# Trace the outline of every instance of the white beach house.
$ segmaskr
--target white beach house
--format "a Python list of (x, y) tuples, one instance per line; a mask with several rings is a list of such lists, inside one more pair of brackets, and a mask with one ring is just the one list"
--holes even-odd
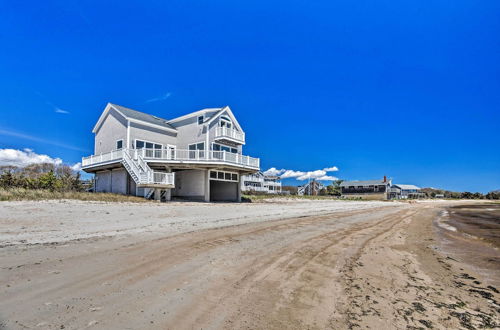
[(180, 117), (168, 120), (117, 105), (108, 103), (93, 130), (95, 137), (94, 155), (82, 158), (82, 170), (95, 174), (95, 192), (109, 192), (140, 196), (164, 200), (169, 200), (173, 197), (207, 201), (241, 201), (241, 176), (258, 172), (260, 168), (259, 159), (241, 154), (246, 135), (229, 107), (203, 109)]

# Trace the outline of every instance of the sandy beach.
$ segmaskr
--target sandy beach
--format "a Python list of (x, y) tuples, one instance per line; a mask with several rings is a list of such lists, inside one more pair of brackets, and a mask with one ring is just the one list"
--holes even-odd
[[(473, 263), (474, 251), (459, 243), (461, 235), (467, 234), (470, 242), (477, 240), (495, 251), (497, 241), (466, 225), (471, 214), (487, 213), (481, 227), (492, 226), (497, 213), (480, 203), (444, 202), (400, 203), (396, 202), (307, 201), (277, 199), (270, 202), (247, 204), (175, 203), (159, 204), (94, 203), (73, 201), (47, 202), (1, 202), (0, 208), (0, 328), (11, 329), (149, 329), (346, 329), (359, 328), (382, 329), (472, 329), (499, 326), (498, 253), (493, 261)], [(489, 253), (483, 251), (480, 259), (488, 260)]]

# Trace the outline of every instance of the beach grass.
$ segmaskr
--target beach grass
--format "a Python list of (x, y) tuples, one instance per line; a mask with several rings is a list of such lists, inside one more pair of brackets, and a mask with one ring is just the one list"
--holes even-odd
[(73, 200), (92, 201), (115, 202), (130, 202), (141, 203), (150, 202), (152, 201), (139, 197), (108, 193), (93, 193), (87, 192), (65, 191), (55, 191), (39, 189), (12, 188), (8, 189), (0, 188), (0, 201), (9, 201), (32, 200), (59, 200), (68, 199)]

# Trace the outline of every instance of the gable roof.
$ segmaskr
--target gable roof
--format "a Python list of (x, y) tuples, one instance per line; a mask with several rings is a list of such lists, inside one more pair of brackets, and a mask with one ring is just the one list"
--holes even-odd
[(242, 128), (241, 127), (235, 117), (232, 111), (229, 106), (226, 106), (222, 108), (209, 119), (206, 123), (209, 124), (225, 112), (227, 112), (228, 115), (233, 123), (239, 131), (243, 132)]
[(378, 185), (389, 184), (391, 180), (389, 178), (385, 183), (383, 179), (379, 179), (381, 180), (374, 180), (354, 181), (343, 181), (340, 185), (341, 187), (354, 186), (361, 186)]
[(178, 130), (171, 124), (179, 121), (211, 112), (215, 113), (205, 119), (204, 124), (209, 124), (225, 112), (226, 112), (238, 130), (244, 132), (236, 119), (229, 106), (218, 108), (208, 108), (193, 112), (183, 116), (175, 118), (171, 120), (166, 120), (162, 118), (118, 105), (109, 102), (92, 131), (94, 133), (96, 132), (106, 117), (109, 111), (113, 109), (126, 119), (130, 121), (150, 126), (175, 132)]
[(109, 111), (112, 109), (119, 113), (123, 117), (127, 120), (137, 123), (161, 129), (165, 129), (170, 131), (177, 132), (177, 130), (167, 122), (167, 120), (148, 114), (118, 105), (110, 103), (108, 103), (106, 107), (92, 131), (93, 133), (97, 133), (96, 132), (106, 117)]

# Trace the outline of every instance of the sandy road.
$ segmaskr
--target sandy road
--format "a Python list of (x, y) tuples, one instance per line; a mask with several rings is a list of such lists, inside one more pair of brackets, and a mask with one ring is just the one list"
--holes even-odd
[(462, 264), (446, 260), (433, 248), (432, 220), (441, 207), (434, 205), (402, 205), (398, 207), (383, 207), (244, 224), (214, 229), (205, 229), (162, 238), (113, 239), (109, 238), (33, 246), (7, 246), (1, 249), (0, 292), (0, 321), (6, 329), (40, 328), (65, 329), (93, 328), (98, 329), (218, 329), (222, 328), (281, 329), (327, 328), (344, 329), (356, 326), (374, 328), (464, 328), (463, 314), (472, 327), (498, 322), (497, 294), (480, 287), (492, 295), (487, 299), (480, 294), (471, 294), (464, 278), (460, 287), (453, 284), (465, 271)]

